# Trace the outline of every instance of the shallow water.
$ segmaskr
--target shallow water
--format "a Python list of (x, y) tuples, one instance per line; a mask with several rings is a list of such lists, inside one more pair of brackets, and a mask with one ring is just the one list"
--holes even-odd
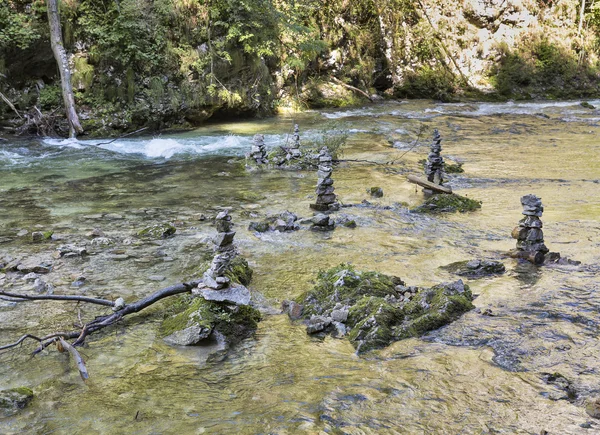
[[(92, 379), (84, 383), (67, 357), (51, 349), (31, 359), (32, 344), (0, 356), (0, 389), (26, 385), (34, 389), (35, 400), (16, 416), (0, 419), (0, 433), (80, 434), (313, 433), (377, 434), (384, 433), (540, 433), (541, 429), (560, 434), (595, 433), (600, 427), (582, 408), (586, 399), (600, 394), (598, 265), (600, 248), (600, 111), (581, 108), (578, 102), (482, 104), (435, 104), (423, 100), (303, 114), (258, 121), (212, 125), (187, 133), (142, 138), (75, 142), (49, 139), (0, 142), (0, 257), (24, 255), (51, 259), (56, 265), (48, 278), (57, 293), (79, 293), (131, 301), (194, 275), (207, 252), (207, 238), (215, 232), (210, 220), (198, 221), (198, 215), (213, 216), (220, 207), (232, 207), (237, 245), (256, 271), (251, 287), (266, 312), (257, 334), (221, 358), (209, 357), (206, 348), (172, 348), (156, 338), (161, 306), (90, 338), (82, 350)], [(317, 271), (344, 262), (402, 277), (410, 285), (428, 285), (456, 278), (438, 266), (475, 258), (503, 259), (508, 271), (502, 276), (469, 282), (479, 309), (491, 308), (494, 317), (472, 311), (444, 329), (358, 358), (346, 340), (313, 341), (301, 326), (276, 313), (280, 302), (309, 289)], [(378, 161), (380, 165), (346, 161), (334, 170), (336, 192), (344, 204), (358, 204), (366, 198), (372, 205), (341, 209), (359, 224), (356, 229), (338, 228), (330, 235), (310, 232), (254, 234), (245, 229), (256, 216), (287, 210), (307, 217), (317, 175), (309, 171), (245, 171), (240, 159), (250, 150), (252, 134), (262, 132), (270, 149), (290, 141), (293, 122), (299, 122), (303, 143), (316, 142), (334, 128), (349, 133), (344, 159)], [(404, 176), (420, 172), (434, 127), (441, 131), (444, 158), (464, 162), (465, 173), (453, 175), (450, 183), (456, 192), (484, 202), (479, 212), (431, 217), (410, 213), (406, 207), (420, 205), (424, 196)], [(541, 197), (545, 206), (544, 235), (550, 249), (582, 262), (582, 266), (551, 266), (539, 268), (500, 256), (515, 245), (509, 234), (521, 216), (520, 196), (531, 193)], [(96, 308), (55, 303), (9, 304), (0, 300), (0, 335), (5, 343), (25, 334), (70, 329), (79, 316), (88, 320), (102, 312)], [(52, 260), (51, 253), (59, 244), (87, 241), (85, 234), (97, 226), (117, 243), (109, 247), (89, 247), (92, 254), (85, 260)], [(156, 244), (139, 242), (133, 235), (149, 223), (176, 221), (177, 236)], [(578, 395), (573, 401), (559, 400), (561, 391), (543, 381), (543, 373), (557, 372), (569, 379)], [(62, 240), (33, 245), (17, 232), (51, 229)], [(386, 194), (381, 200), (367, 197), (366, 188), (379, 185)], [(25, 292), (25, 283), (4, 281), (6, 289)], [(70, 285), (82, 274), (88, 279), (81, 289)], [(161, 283), (147, 279), (155, 274), (166, 277)], [(116, 262), (117, 251), (130, 257)], [(592, 421), (591, 430), (579, 425)]]

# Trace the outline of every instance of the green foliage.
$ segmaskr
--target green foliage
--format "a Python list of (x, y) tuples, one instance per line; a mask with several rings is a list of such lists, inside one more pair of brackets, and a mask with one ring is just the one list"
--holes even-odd
[(533, 94), (542, 92), (544, 97), (555, 98), (570, 98), (577, 96), (597, 95), (598, 92), (590, 92), (594, 87), (592, 82), (596, 80), (594, 71), (584, 64), (580, 65), (575, 53), (549, 40), (543, 36), (535, 35), (523, 42), (517, 50), (511, 50), (503, 43), (497, 48), (501, 54), (500, 62), (490, 71), (491, 82), (499, 93), (506, 97), (529, 97)]
[(39, 90), (38, 104), (44, 109), (53, 109), (62, 104), (62, 92), (60, 87), (57, 83), (57, 85), (48, 85)]
[(40, 25), (36, 22), (37, 18), (37, 8), (32, 8), (28, 1), (5, 1), (0, 2), (0, 47), (4, 48), (17, 47), (21, 49), (27, 49), (32, 43), (40, 38)]
[(446, 102), (450, 101), (453, 94), (455, 94), (457, 87), (457, 78), (451, 73), (445, 69), (434, 68), (425, 64), (420, 69), (413, 73), (408, 73), (403, 84), (394, 89), (394, 95), (401, 98), (431, 98), (440, 100)]

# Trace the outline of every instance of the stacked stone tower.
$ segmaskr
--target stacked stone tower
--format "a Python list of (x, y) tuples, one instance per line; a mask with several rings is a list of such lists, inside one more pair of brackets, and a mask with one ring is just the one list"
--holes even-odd
[(521, 202), (523, 209), (522, 213), (525, 217), (519, 221), (519, 225), (515, 227), (512, 233), (512, 237), (518, 240), (516, 249), (513, 253), (515, 257), (525, 258), (532, 262), (539, 264), (543, 263), (546, 255), (549, 251), (544, 242), (541, 217), (544, 209), (540, 198), (532, 194), (521, 197)]
[(435, 128), (431, 148), (425, 168), (425, 173), (429, 181), (439, 185), (443, 184), (443, 179), (444, 161), (440, 154), (442, 149), (441, 144), (441, 137), (438, 130)]
[(294, 124), (294, 132), (292, 146), (290, 147), (286, 156), (287, 161), (294, 159), (301, 158), (300, 143), (299, 128), (298, 124)]
[(327, 147), (323, 147), (319, 153), (318, 180), (316, 190), (317, 198), (315, 204), (310, 204), (310, 207), (314, 210), (322, 212), (329, 212), (339, 210), (340, 206), (337, 201), (337, 197), (334, 191), (335, 189), (333, 185), (334, 181), (332, 177), (331, 178), (333, 169), (332, 164), (333, 159)]
[(229, 284), (229, 279), (224, 275), (233, 258), (237, 255), (233, 241), (235, 234), (232, 230), (233, 224), (227, 210), (219, 213), (215, 219), (217, 234), (213, 239), (213, 243), (215, 247), (216, 254), (213, 259), (210, 268), (204, 273), (203, 280), (206, 287), (216, 290), (226, 288)]
[(255, 160), (256, 164), (260, 165), (268, 163), (266, 151), (264, 141), (264, 134), (256, 134), (253, 139), (253, 144), (252, 149), (249, 155), (250, 159), (251, 158)]

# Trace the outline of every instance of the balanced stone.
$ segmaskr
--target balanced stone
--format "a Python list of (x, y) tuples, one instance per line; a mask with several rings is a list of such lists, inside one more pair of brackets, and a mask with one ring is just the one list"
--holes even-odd
[(425, 166), (425, 172), (428, 181), (440, 185), (444, 184), (443, 183), (444, 161), (440, 154), (442, 148), (441, 145), (441, 137), (438, 130), (435, 129), (428, 160)]
[(266, 151), (264, 141), (264, 135), (260, 134), (256, 134), (253, 139), (253, 144), (252, 149), (249, 155), (258, 165), (264, 164), (268, 163)]
[[(336, 211), (340, 208), (335, 191), (333, 179), (331, 177), (333, 170), (332, 164), (333, 159), (327, 147), (323, 147), (319, 153), (318, 180), (316, 190), (317, 197), (315, 203), (310, 205), (311, 209), (321, 212), (327, 212)], [(328, 223), (321, 229), (326, 230), (333, 229), (334, 225), (333, 223)], [(319, 226), (319, 224), (314, 223), (314, 226)]]
[(522, 214), (526, 216), (519, 221), (519, 225), (513, 229), (512, 237), (517, 239), (516, 253), (516, 257), (535, 259), (535, 262), (541, 264), (545, 256), (549, 251), (544, 242), (541, 217), (544, 209), (540, 198), (532, 194), (521, 197), (521, 202), (523, 209)]
[(293, 137), (292, 146), (288, 150), (286, 157), (286, 160), (290, 160), (300, 158), (302, 154), (300, 150), (300, 143), (299, 128), (298, 124), (294, 124), (294, 133)]
[(210, 268), (203, 274), (203, 282), (199, 285), (216, 290), (226, 288), (229, 284), (229, 278), (225, 277), (224, 274), (235, 256), (237, 255), (233, 241), (236, 232), (230, 231), (233, 225), (231, 218), (226, 210), (216, 215), (215, 223), (218, 233), (212, 240), (215, 246), (217, 253), (213, 258)]

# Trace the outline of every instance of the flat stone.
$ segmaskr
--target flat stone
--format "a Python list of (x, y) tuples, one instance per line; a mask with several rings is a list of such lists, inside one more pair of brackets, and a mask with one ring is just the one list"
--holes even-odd
[(326, 177), (319, 177), (317, 184), (317, 186), (323, 186), (332, 185), (334, 184), (334, 180), (332, 178)]
[(40, 274), (46, 274), (50, 272), (53, 266), (49, 263), (38, 263), (35, 261), (31, 261), (27, 260), (17, 266), (17, 270), (18, 270), (26, 274), (32, 272)]
[(327, 194), (323, 195), (319, 195), (316, 200), (316, 204), (330, 204), (335, 202), (337, 198), (335, 194)]
[(314, 210), (317, 211), (329, 211), (329, 206), (326, 204), (310, 204), (309, 207)]
[(159, 275), (152, 275), (148, 277), (148, 280), (162, 282), (160, 281), (164, 281), (166, 279), (165, 276)]
[(130, 256), (126, 254), (110, 254), (106, 257), (110, 260), (115, 261), (124, 261), (130, 258)]
[(216, 246), (221, 247), (228, 245), (232, 243), (235, 235), (237, 233), (233, 232), (228, 232), (226, 233), (219, 233), (213, 238), (213, 242)]
[(197, 325), (193, 325), (191, 326), (179, 331), (177, 331), (163, 339), (167, 343), (173, 345), (183, 346), (187, 346), (194, 345), (200, 342), (200, 341), (209, 337), (212, 331), (212, 328), (208, 328)]
[(200, 295), (205, 299), (210, 301), (229, 302), (239, 305), (247, 305), (250, 303), (251, 297), (250, 291), (243, 285), (234, 285), (222, 290), (214, 290), (206, 288), (199, 290)]

